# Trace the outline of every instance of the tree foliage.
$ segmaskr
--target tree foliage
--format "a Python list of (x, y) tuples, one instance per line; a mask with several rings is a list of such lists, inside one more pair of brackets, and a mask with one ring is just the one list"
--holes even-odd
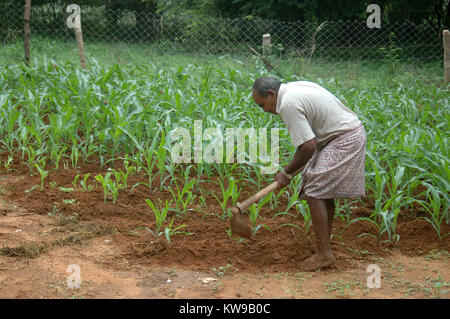
[[(265, 18), (291, 21), (296, 20), (305, 20), (322, 22), (326, 20), (330, 21), (359, 19), (367, 16), (366, 9), (369, 4), (375, 3), (371, 0), (262, 0), (255, 0), (251, 1), (243, 0), (211, 0), (220, 14), (224, 16), (257, 16)], [(412, 22), (418, 24), (426, 22), (437, 28), (449, 27), (450, 17), (450, 9), (449, 0), (379, 0), (374, 2), (381, 6), (382, 20), (388, 22)]]
[[(240, 17), (251, 16), (288, 21), (303, 20), (318, 22), (344, 20), (342, 21), (363, 19), (367, 16), (366, 7), (375, 1), (371, 0), (239, 0), (78, 0), (74, 2), (82, 6), (104, 6), (107, 11), (119, 16), (125, 9), (140, 14), (158, 13), (163, 14), (177, 14), (181, 12), (204, 16)], [(437, 29), (450, 28), (450, 9), (449, 0), (378, 0), (374, 2), (381, 6), (382, 21), (403, 23), (410, 22), (417, 24), (426, 23)], [(36, 6), (48, 5), (54, 8), (63, 8), (74, 1), (66, 0), (33, 0), (31, 5)], [(7, 10), (8, 3), (23, 0), (0, 0), (0, 6)]]

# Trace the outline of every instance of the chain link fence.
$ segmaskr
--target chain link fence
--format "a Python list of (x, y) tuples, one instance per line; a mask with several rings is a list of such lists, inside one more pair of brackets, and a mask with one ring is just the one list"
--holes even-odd
[[(144, 12), (108, 10), (104, 7), (82, 6), (81, 17), (84, 43), (113, 43), (140, 44), (167, 52), (182, 52), (215, 55), (247, 55), (262, 51), (262, 34), (271, 34), (271, 54), (282, 57), (299, 57), (311, 60), (324, 59), (330, 61), (395, 59), (401, 61), (416, 59), (423, 61), (442, 59), (443, 51), (441, 32), (426, 24), (420, 25), (409, 23), (401, 23), (381, 24), (381, 28), (368, 28), (365, 18), (358, 21), (331, 21), (321, 24), (307, 21), (285, 22), (252, 17), (247, 18), (229, 19), (190, 15), (183, 13), (176, 15), (160, 15)], [(66, 21), (69, 16), (64, 6), (54, 6), (47, 5), (32, 7), (30, 26), (33, 37), (39, 37), (61, 41), (73, 41), (73, 31), (67, 27)], [(16, 41), (21, 41), (23, 37), (23, 16), (24, 10), (23, 1), (2, 1), (0, 5), (0, 33), (1, 47)]]

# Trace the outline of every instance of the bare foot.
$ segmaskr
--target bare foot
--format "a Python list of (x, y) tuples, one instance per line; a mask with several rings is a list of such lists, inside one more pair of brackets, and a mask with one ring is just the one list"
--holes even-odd
[(315, 254), (304, 261), (303, 261), (301, 265), (301, 269), (305, 271), (313, 271), (319, 269), (328, 267), (333, 264), (335, 263), (336, 259), (333, 255), (329, 256), (320, 256), (317, 254)]

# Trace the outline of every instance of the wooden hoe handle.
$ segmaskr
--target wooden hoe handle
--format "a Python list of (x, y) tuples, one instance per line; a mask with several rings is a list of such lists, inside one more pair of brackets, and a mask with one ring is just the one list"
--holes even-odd
[(250, 206), (254, 203), (257, 202), (271, 192), (277, 189), (278, 185), (278, 181), (277, 183), (276, 181), (271, 184), (267, 186), (254, 195), (247, 199), (241, 203), (238, 202), (236, 205), (240, 210), (241, 213), (247, 210), (249, 206)]

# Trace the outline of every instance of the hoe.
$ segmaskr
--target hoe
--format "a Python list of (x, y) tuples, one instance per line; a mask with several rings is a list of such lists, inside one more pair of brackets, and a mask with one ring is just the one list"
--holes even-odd
[(232, 216), (230, 219), (230, 223), (231, 229), (233, 233), (247, 239), (251, 239), (252, 231), (247, 220), (243, 215), (243, 214), (248, 208), (250, 206), (264, 197), (271, 192), (277, 189), (278, 185), (278, 182), (274, 182), (267, 186), (254, 195), (247, 199), (241, 203), (237, 202), (236, 207), (231, 208)]

